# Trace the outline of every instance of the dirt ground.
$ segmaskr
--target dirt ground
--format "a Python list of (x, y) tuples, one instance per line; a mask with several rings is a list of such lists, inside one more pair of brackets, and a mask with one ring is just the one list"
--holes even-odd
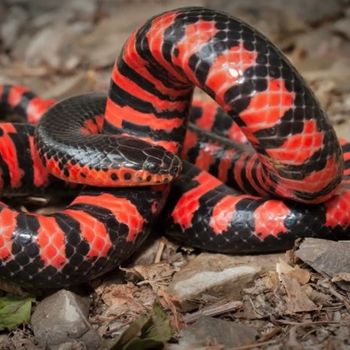
[[(24, 84), (43, 97), (59, 99), (87, 91), (107, 91), (112, 65), (128, 35), (150, 17), (163, 11), (184, 6), (203, 6), (227, 12), (246, 21), (260, 30), (282, 49), (310, 84), (327, 112), (339, 136), (350, 139), (350, 6), (347, 0), (318, 1), (314, 0), (285, 1), (281, 0), (211, 0), (157, 0), (60, 0), (0, 0), (0, 83)], [(121, 273), (114, 273), (101, 280), (92, 282), (88, 293), (91, 301), (89, 321), (104, 341), (104, 348), (112, 348), (113, 339), (124, 332), (130, 323), (151, 309), (156, 300), (165, 310), (173, 331), (172, 336), (162, 341), (168, 349), (350, 349), (350, 310), (349, 267), (345, 252), (342, 267), (333, 273), (324, 270), (324, 260), (321, 268), (294, 252), (275, 255), (267, 265), (249, 278), (234, 285), (240, 292), (235, 294), (225, 291), (217, 295), (207, 290), (195, 296), (201, 300), (189, 307), (186, 298), (180, 302), (174, 296), (169, 285), (174, 284), (174, 274), (180, 272), (190, 261), (193, 274), (211, 264), (222, 266), (222, 272), (228, 266), (261, 266), (260, 256), (253, 262), (231, 261), (220, 255), (207, 254), (198, 256), (190, 250), (183, 250), (162, 238), (153, 241), (146, 250)], [(0, 349), (40, 349), (30, 324), (0, 335)], [(198, 322), (203, 315), (214, 316), (209, 323)], [(114, 349), (128, 349), (119, 345)], [(247, 328), (236, 328), (237, 324)], [(179, 273), (178, 280), (184, 277)], [(228, 331), (219, 333), (227, 327)], [(137, 349), (147, 348), (140, 345)], [(333, 251), (339, 251), (338, 245)]]

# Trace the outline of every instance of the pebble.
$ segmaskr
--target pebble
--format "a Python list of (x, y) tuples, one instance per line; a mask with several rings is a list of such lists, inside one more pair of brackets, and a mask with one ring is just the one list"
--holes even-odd
[(349, 292), (350, 290), (350, 241), (341, 241), (337, 242), (328, 240), (313, 238), (306, 238), (301, 244), (299, 248), (295, 253), (295, 255), (308, 265), (321, 274), (329, 277), (341, 288)]
[(89, 299), (81, 297), (67, 290), (61, 290), (56, 293), (42, 300), (37, 306), (31, 318), (31, 323), (33, 330), (35, 336), (41, 346), (45, 346), (51, 350), (66, 349), (63, 344), (68, 343), (82, 343), (86, 349), (91, 350), (98, 349), (101, 343), (101, 339), (97, 333), (92, 327), (87, 319), (89, 310)]
[(249, 256), (231, 256), (220, 254), (216, 254), (202, 253), (192, 260), (179, 271), (175, 274), (173, 279), (168, 288), (168, 293), (175, 297), (182, 311), (189, 311), (195, 309), (205, 301), (203, 300), (209, 296), (216, 298), (229, 298), (233, 300), (241, 300), (241, 291), (260, 273), (266, 271), (270, 268), (273, 269), (281, 254), (276, 254)]
[(208, 344), (217, 345), (216, 349), (231, 349), (235, 347), (245, 346), (254, 343), (258, 332), (252, 327), (239, 323), (218, 319), (211, 317), (202, 317), (191, 326), (181, 332), (180, 336), (181, 338), (178, 344), (169, 348), (171, 350), (194, 349), (199, 349), (200, 347), (207, 348)]

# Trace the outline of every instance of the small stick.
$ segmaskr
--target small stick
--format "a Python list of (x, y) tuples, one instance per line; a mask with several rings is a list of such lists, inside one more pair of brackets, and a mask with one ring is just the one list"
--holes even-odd
[(284, 320), (277, 320), (275, 321), (279, 323), (285, 325), (297, 326), (304, 327), (316, 325), (326, 325), (330, 324), (337, 325), (346, 325), (350, 323), (345, 321), (344, 322), (338, 321), (330, 321), (332, 320), (326, 321), (317, 321), (311, 322), (313, 321), (301, 322), (296, 322)]
[(225, 313), (229, 312), (234, 311), (242, 307), (242, 302), (238, 301), (229, 301), (229, 302), (222, 304), (216, 304), (208, 306), (196, 312), (190, 314), (186, 314), (183, 318), (184, 322), (187, 323), (192, 323), (198, 319), (203, 316), (216, 316)]
[(160, 262), (161, 261), (161, 257), (163, 253), (165, 247), (165, 243), (163, 239), (161, 239), (159, 243), (156, 255), (154, 261), (155, 264)]
[(343, 303), (349, 313), (350, 311), (350, 305), (348, 299), (339, 293), (330, 285), (328, 289), (329, 289), (330, 293)]
[(282, 332), (282, 328), (280, 327), (276, 327), (274, 328), (269, 332), (264, 335), (260, 340), (263, 342), (271, 340), (273, 337), (281, 333)]

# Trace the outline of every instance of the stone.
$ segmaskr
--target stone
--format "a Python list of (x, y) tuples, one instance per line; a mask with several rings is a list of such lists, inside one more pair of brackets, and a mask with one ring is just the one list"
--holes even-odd
[(348, 17), (338, 20), (334, 25), (333, 28), (334, 31), (343, 35), (349, 40), (350, 40), (350, 18)]
[[(295, 253), (296, 256), (316, 271), (331, 278), (339, 277), (343, 274), (345, 275), (350, 273), (350, 241), (341, 241), (339, 242), (322, 239), (312, 238), (306, 238), (301, 244), (299, 248)], [(348, 291), (350, 290), (350, 282), (339, 280), (338, 285), (342, 288)]]
[(276, 263), (282, 255), (280, 254), (273, 254), (250, 256), (231, 256), (220, 254), (216, 254), (202, 253), (192, 260), (179, 271), (175, 274), (173, 279), (168, 288), (168, 292), (177, 300), (179, 307), (182, 311), (189, 311), (196, 308), (203, 303), (204, 299), (208, 297), (219, 298), (228, 298), (236, 300), (241, 300), (241, 291), (260, 273), (274, 268)]
[(211, 317), (202, 317), (192, 325), (180, 333), (180, 339), (179, 344), (171, 348), (171, 350), (190, 349), (205, 347), (209, 345), (221, 345), (220, 349), (231, 349), (234, 347), (238, 347), (253, 344), (257, 335), (257, 331), (252, 327), (239, 323), (237, 323)]
[(328, 59), (331, 62), (338, 59), (342, 57), (350, 57), (350, 43), (341, 36), (336, 34), (333, 29), (331, 25), (326, 25), (313, 30), (308, 31), (298, 36), (295, 42), (295, 51), (302, 53), (302, 59), (308, 58), (308, 59), (312, 58), (316, 60), (324, 60)]
[(89, 299), (81, 297), (67, 290), (61, 290), (56, 293), (46, 298), (38, 304), (32, 316), (31, 321), (34, 334), (40, 345), (46, 346), (50, 349), (57, 349), (59, 345), (66, 343), (77, 342), (83, 343), (87, 350), (91, 350), (98, 349), (100, 345), (101, 341), (100, 337), (87, 320), (89, 309)]
[(9, 9), (5, 20), (1, 22), (0, 31), (0, 36), (2, 43), (3, 48), (9, 50), (13, 48), (17, 41), (19, 35), (22, 29), (26, 26), (26, 22), (28, 21), (28, 14), (20, 7), (14, 6)]
[(34, 67), (47, 66), (55, 70), (59, 70), (67, 72), (72, 71), (78, 66), (82, 59), (72, 50), (74, 39), (78, 37), (86, 30), (85, 26), (69, 25), (63, 21), (57, 21), (52, 26), (48, 26), (33, 35), (24, 53), (25, 58), (25, 62), (28, 67)]
[(301, 244), (299, 248), (296, 252), (296, 256), (310, 266), (319, 273), (328, 275), (329, 277), (333, 277), (337, 274), (343, 272), (350, 272), (350, 242), (346, 241), (337, 242), (328, 240), (313, 238), (306, 238)]

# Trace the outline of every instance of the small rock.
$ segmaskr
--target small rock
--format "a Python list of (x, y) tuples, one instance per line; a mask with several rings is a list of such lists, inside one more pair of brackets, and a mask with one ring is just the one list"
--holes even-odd
[(91, 350), (99, 348), (101, 340), (96, 331), (92, 328), (87, 319), (89, 308), (89, 302), (87, 298), (84, 298), (66, 290), (60, 290), (60, 291), (44, 299), (36, 308), (32, 316), (31, 322), (35, 336), (41, 345), (48, 346), (49, 349), (59, 349), (56, 347), (64, 343), (79, 342), (85, 344), (86, 348)]
[(254, 343), (258, 332), (253, 328), (242, 324), (214, 318), (210, 317), (202, 317), (191, 326), (184, 330), (180, 334), (180, 341), (178, 345), (171, 348), (172, 350), (183, 349), (193, 349), (201, 346), (218, 345), (224, 346), (222, 349), (231, 349), (234, 347), (242, 346)]
[(10, 49), (14, 46), (21, 31), (26, 24), (26, 22), (28, 19), (28, 14), (20, 7), (15, 6), (9, 8), (7, 16), (4, 22), (2, 22), (0, 29), (0, 36), (2, 44), (5, 49)]
[(347, 18), (343, 18), (339, 20), (334, 24), (333, 29), (335, 32), (343, 34), (347, 39), (350, 39), (350, 19), (348, 16)]
[(94, 30), (80, 38), (76, 38), (73, 44), (77, 49), (78, 54), (88, 63), (90, 67), (98, 69), (107, 67), (111, 67), (118, 56), (123, 45), (132, 30), (131, 28), (126, 29), (122, 27), (118, 20), (115, 19), (115, 17), (111, 17), (100, 22), (94, 29)]
[(177, 300), (181, 309), (185, 311), (193, 310), (203, 303), (204, 296), (211, 296), (215, 298), (226, 297), (237, 300), (241, 298), (240, 293), (255, 277), (258, 274), (269, 269), (270, 266), (273, 270), (275, 264), (281, 256), (280, 254), (275, 254), (251, 256), (232, 256), (217, 254), (202, 253), (194, 259), (189, 262), (186, 266), (176, 273), (171, 283), (168, 288), (168, 293), (174, 296)]
[(101, 39), (100, 44), (95, 47), (88, 55), (86, 51), (86, 58), (90, 66), (96, 69), (106, 68), (111, 67), (118, 56), (122, 46), (127, 36), (122, 34), (117, 36), (115, 33), (112, 35), (110, 35)]
[(98, 0), (65, 0), (63, 6), (62, 5), (63, 10), (66, 14), (69, 13), (71, 17), (75, 20), (93, 20), (98, 10)]
[(326, 59), (338, 59), (341, 57), (349, 57), (350, 53), (350, 47), (349, 43), (340, 36), (335, 34), (331, 25), (325, 25), (321, 27), (307, 32), (298, 36), (295, 41), (295, 51), (302, 53), (303, 58)]
[(36, 33), (30, 41), (25, 53), (25, 62), (28, 67), (37, 67), (43, 65), (56, 70), (62, 70), (67, 72), (76, 68), (80, 62), (80, 58), (73, 52), (72, 43), (73, 39), (80, 35), (80, 34), (86, 30), (84, 26), (79, 27), (74, 25), (68, 26), (64, 21), (55, 23), (51, 26), (48, 26)]
[[(296, 256), (299, 258), (318, 272), (331, 278), (332, 278), (342, 273), (350, 273), (350, 242), (345, 241), (337, 242), (328, 240), (312, 238), (306, 238), (301, 244), (299, 248), (296, 252)], [(347, 290), (350, 290), (350, 283), (341, 281), (338, 285)]]

